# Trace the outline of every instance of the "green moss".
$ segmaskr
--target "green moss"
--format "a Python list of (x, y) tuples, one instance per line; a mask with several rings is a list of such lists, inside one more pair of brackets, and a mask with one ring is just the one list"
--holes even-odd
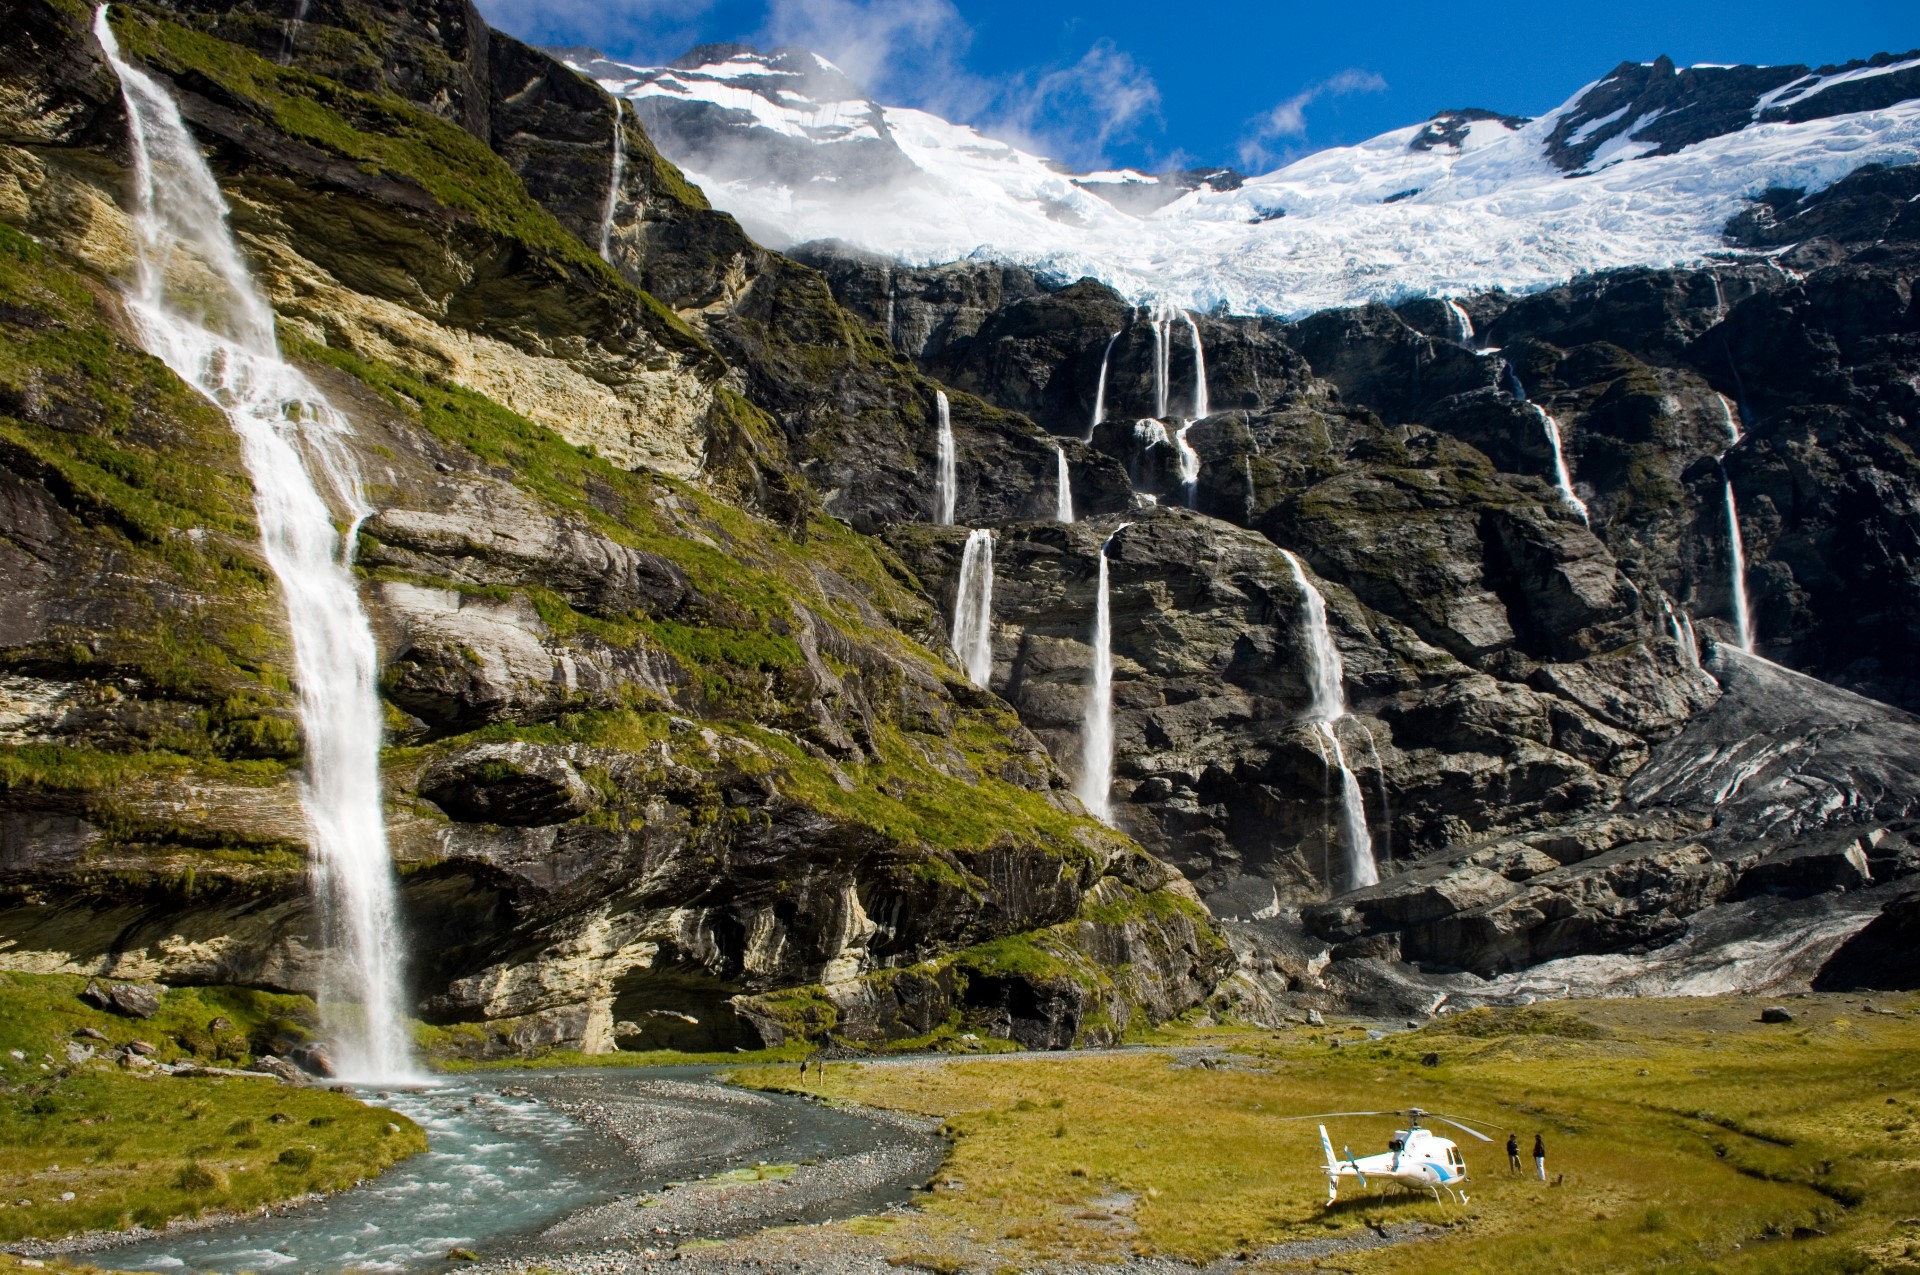
[[(0, 1241), (164, 1223), (211, 1209), (242, 1211), (307, 1191), (341, 1189), (426, 1148), (425, 1136), (408, 1118), (323, 1089), (290, 1089), (267, 1079), (155, 1078), (124, 1069), (100, 1056), (135, 1039), (151, 1044), (162, 1061), (191, 1057), (225, 1066), (242, 1065), (277, 1039), (302, 1039), (314, 1016), (309, 1000), (233, 988), (172, 989), (152, 1019), (133, 1020), (102, 1012), (78, 999), (85, 978), (0, 973), (0, 1191), (12, 1207), (0, 1213)], [(95, 1056), (69, 1060), (68, 1046)], [(106, 1037), (104, 1041), (75, 1034), (85, 1029)]]
[(631, 286), (528, 194), (521, 180), (485, 143), (462, 128), (390, 93), (357, 90), (302, 68), (278, 65), (232, 42), (179, 24), (177, 14), (116, 4), (110, 13), (126, 55), (176, 76), (190, 73), (204, 78), (291, 138), (355, 161), (366, 173), (411, 183), (445, 207), (463, 213), (490, 232), (528, 246), (536, 263), (586, 276), (599, 289), (637, 302), (646, 312), (652, 332), (671, 347), (709, 353), (706, 343), (678, 315), (649, 294)]

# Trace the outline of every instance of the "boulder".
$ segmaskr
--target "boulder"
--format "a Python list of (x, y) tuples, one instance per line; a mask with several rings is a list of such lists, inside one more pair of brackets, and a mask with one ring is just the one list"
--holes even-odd
[(81, 998), (98, 1008), (128, 1017), (146, 1019), (158, 1013), (161, 1006), (160, 990), (152, 985), (119, 983), (102, 984), (96, 980), (90, 980), (81, 993)]

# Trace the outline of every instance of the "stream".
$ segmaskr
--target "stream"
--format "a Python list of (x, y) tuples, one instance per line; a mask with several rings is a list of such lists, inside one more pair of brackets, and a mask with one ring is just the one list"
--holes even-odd
[(833, 1108), (798, 1097), (731, 1088), (713, 1080), (711, 1067), (470, 1072), (420, 1090), (367, 1093), (368, 1100), (409, 1116), (427, 1133), (430, 1148), (365, 1184), (323, 1199), (196, 1229), (182, 1229), (95, 1251), (88, 1260), (113, 1269), (165, 1272), (235, 1271), (302, 1272), (446, 1270), (449, 1250), (467, 1248), (492, 1265), (648, 1247), (667, 1249), (691, 1239), (719, 1239), (774, 1225), (824, 1221), (876, 1211), (904, 1201), (938, 1169), (946, 1144), (926, 1129), (876, 1113)]

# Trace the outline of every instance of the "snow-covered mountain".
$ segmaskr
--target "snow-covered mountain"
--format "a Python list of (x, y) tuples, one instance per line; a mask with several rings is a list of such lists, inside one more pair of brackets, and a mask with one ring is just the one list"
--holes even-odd
[(756, 237), (779, 248), (829, 238), (920, 266), (974, 257), (1023, 264), (1064, 280), (1092, 275), (1139, 299), (1162, 299), (1190, 308), (1293, 315), (1356, 301), (1549, 286), (1586, 271), (1626, 265), (1675, 265), (1726, 252), (1722, 228), (1751, 199), (1772, 188), (1821, 189), (1863, 165), (1920, 162), (1920, 51), (1826, 68), (1623, 64), (1538, 120), (1461, 110), (1245, 179), (1225, 168), (1159, 177), (1129, 170), (1082, 173), (923, 111), (879, 105), (826, 59), (799, 49), (765, 54), (740, 45), (711, 45), (667, 67), (629, 67), (585, 50), (560, 51), (569, 63), (630, 102), (659, 146)]

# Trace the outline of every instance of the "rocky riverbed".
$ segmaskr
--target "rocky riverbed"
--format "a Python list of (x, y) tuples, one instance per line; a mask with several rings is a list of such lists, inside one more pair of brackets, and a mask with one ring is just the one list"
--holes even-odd
[(467, 1254), (491, 1272), (539, 1266), (570, 1270), (621, 1269), (695, 1241), (712, 1241), (768, 1227), (840, 1219), (902, 1204), (935, 1173), (947, 1150), (934, 1122), (780, 1095), (731, 1090), (697, 1067), (665, 1073), (613, 1069), (591, 1073), (513, 1072), (461, 1077), (431, 1089), (379, 1098), (427, 1127), (433, 1149), (359, 1189), (207, 1227), (93, 1236), (44, 1250), (95, 1253), (91, 1261), (124, 1270), (412, 1271), (441, 1268)]

